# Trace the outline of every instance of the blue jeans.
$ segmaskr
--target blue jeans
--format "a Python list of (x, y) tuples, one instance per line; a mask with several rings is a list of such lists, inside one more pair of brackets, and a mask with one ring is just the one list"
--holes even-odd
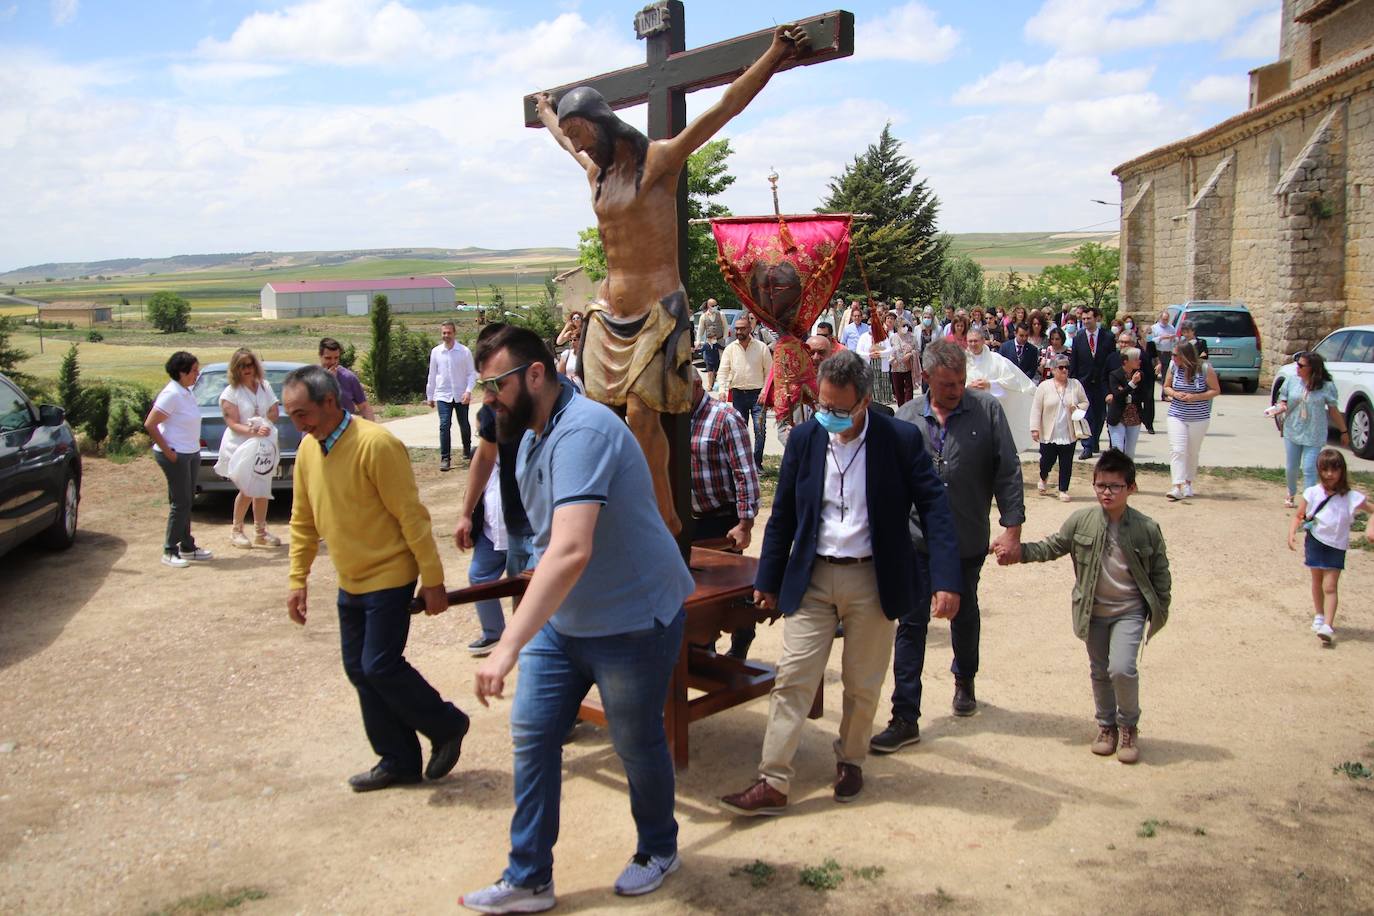
[(417, 731), (437, 744), (455, 735), (464, 726), (467, 716), (441, 696), (403, 656), (411, 620), (409, 604), (415, 591), (415, 582), (403, 586), (355, 595), (340, 589), (337, 596), (344, 671), (358, 692), (366, 734), (384, 769), (403, 777), (420, 777), (421, 753)]
[(470, 456), (471, 450), (471, 436), (468, 406), (457, 402), (436, 401), (439, 417), (440, 451), (441, 460), (449, 460), (451, 453), (451, 419), (456, 415), (461, 435), (464, 457)]
[[(507, 563), (507, 551), (497, 551), (489, 539), (482, 530), (475, 530), (473, 540), (473, 554), (467, 571), (470, 585), (480, 585), (502, 578), (506, 571)], [(476, 602), (476, 612), (482, 628), (483, 640), (499, 639), (504, 631), (505, 625), (502, 602), (498, 599)]]
[[(917, 552), (918, 579), (921, 584), (914, 609), (899, 620), (894, 645), (894, 686), (892, 716), (914, 723), (919, 720), (922, 691), (921, 678), (923, 672), (931, 605), (929, 558), (928, 554)], [(961, 593), (958, 613), (950, 622), (950, 637), (954, 657), (950, 668), (956, 678), (972, 680), (976, 676), (979, 664), (980, 616), (977, 592), (985, 556), (981, 554), (961, 559), (964, 588)]]
[(761, 391), (757, 389), (736, 389), (731, 389), (731, 403), (739, 414), (746, 420), (746, 426), (752, 426), (753, 449), (756, 466), (761, 467), (763, 458), (766, 427), (764, 405), (759, 402)]
[(1109, 446), (1122, 450), (1128, 457), (1135, 458), (1135, 452), (1141, 429), (1141, 425), (1129, 426), (1124, 424), (1108, 425)]
[(1294, 496), (1297, 492), (1297, 476), (1300, 468), (1302, 473), (1304, 489), (1315, 486), (1318, 478), (1317, 462), (1322, 446), (1304, 446), (1285, 437), (1284, 442), (1286, 462), (1286, 478), (1289, 497)]
[(506, 552), (506, 564), (505, 573), (507, 577), (514, 577), (525, 571), (533, 568), (533, 535), (516, 535), (508, 532), (508, 548)]
[(502, 877), (515, 887), (542, 887), (552, 879), (553, 849), (559, 834), (562, 742), (575, 720), (581, 702), (593, 684), (598, 687), (613, 746), (626, 772), (632, 813), (638, 833), (637, 853), (667, 857), (676, 854), (678, 826), (674, 816), (675, 774), (665, 732), (663, 712), (671, 676), (679, 654), (686, 615), (681, 611), (670, 625), (604, 637), (584, 638), (564, 636), (547, 623), (520, 652), (520, 670), (511, 716), (514, 757), (515, 812), (512, 819), (509, 864)]

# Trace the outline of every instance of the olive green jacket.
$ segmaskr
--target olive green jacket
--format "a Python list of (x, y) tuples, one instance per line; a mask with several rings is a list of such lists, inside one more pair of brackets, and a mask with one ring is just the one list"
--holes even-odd
[[(1075, 633), (1081, 639), (1087, 639), (1094, 600), (1094, 595), (1104, 553), (1107, 518), (1105, 511), (1097, 506), (1076, 511), (1066, 520), (1058, 532), (1041, 541), (1022, 544), (1022, 562), (1047, 562), (1071, 553), (1075, 570), (1075, 582), (1072, 595), (1072, 608)], [(1128, 506), (1120, 524), (1119, 534), (1130, 572), (1146, 603), (1149, 620), (1147, 640), (1167, 623), (1171, 597), (1171, 579), (1164, 540), (1158, 523)]]

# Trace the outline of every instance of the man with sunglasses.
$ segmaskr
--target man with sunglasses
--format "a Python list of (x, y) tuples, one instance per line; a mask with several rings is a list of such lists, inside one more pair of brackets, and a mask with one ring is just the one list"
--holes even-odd
[(592, 685), (598, 688), (614, 748), (626, 771), (639, 845), (614, 886), (622, 896), (649, 893), (678, 868), (673, 769), (662, 714), (685, 626), (684, 602), (694, 589), (693, 579), (657, 508), (648, 463), (625, 421), (609, 408), (579, 394), (555, 373), (552, 354), (533, 331), (506, 325), (477, 343), (478, 392), (495, 413), (498, 440), (520, 442), (516, 470), (522, 502), (534, 532), (535, 568), (518, 610), (476, 675), (475, 693), (481, 703), (503, 695), (506, 678), (519, 660), (520, 675), (511, 712), (515, 801), (508, 866), (498, 882), (464, 897), (461, 904), (482, 912), (533, 912), (553, 907), (553, 847), (558, 837), (562, 743)]
[[(814, 695), (823, 678), (838, 623), (844, 625), (842, 680), (844, 690), (833, 795), (836, 802), (852, 802), (863, 789), (862, 769), (893, 642), (893, 620), (913, 605), (919, 588), (933, 589), (937, 616), (952, 616), (958, 611), (960, 579), (953, 520), (944, 490), (915, 429), (871, 409), (871, 379), (866, 362), (851, 351), (841, 351), (820, 364), (817, 413), (794, 430), (786, 445), (772, 514), (765, 531), (754, 592), (757, 605), (784, 614), (783, 654), (779, 662), (757, 778), (746, 790), (720, 798), (721, 807), (742, 816), (777, 815), (786, 812), (794, 758)], [(917, 584), (915, 552), (907, 525), (913, 511), (930, 533), (931, 556), (927, 583)]]

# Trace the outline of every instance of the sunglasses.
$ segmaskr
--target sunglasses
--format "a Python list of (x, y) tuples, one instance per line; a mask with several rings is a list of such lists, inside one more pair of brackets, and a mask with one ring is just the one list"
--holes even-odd
[(534, 363), (526, 363), (489, 378), (478, 378), (474, 384), (474, 388), (482, 393), (489, 393), (493, 395), (499, 395), (502, 385), (502, 381), (509, 376), (523, 371)]

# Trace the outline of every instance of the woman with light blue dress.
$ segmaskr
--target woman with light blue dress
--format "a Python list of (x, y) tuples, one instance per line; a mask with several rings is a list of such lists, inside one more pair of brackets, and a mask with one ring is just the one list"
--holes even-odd
[[(1301, 468), (1304, 490), (1317, 484), (1317, 459), (1328, 438), (1328, 415), (1334, 424), (1343, 429), (1345, 424), (1338, 407), (1339, 397), (1335, 384), (1325, 367), (1323, 357), (1316, 353), (1303, 351), (1295, 355), (1296, 373), (1284, 379), (1279, 390), (1276, 406), (1283, 415), (1283, 439), (1285, 448), (1288, 495), (1285, 504), (1289, 509), (1295, 506), (1298, 473)], [(1342, 431), (1342, 444), (1348, 443), (1348, 432)]]

